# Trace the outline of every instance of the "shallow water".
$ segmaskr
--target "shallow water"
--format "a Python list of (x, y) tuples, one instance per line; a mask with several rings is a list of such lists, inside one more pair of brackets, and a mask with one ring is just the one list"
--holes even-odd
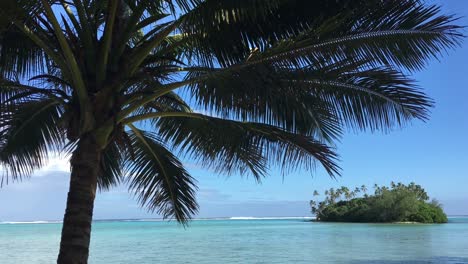
[[(468, 263), (468, 217), (464, 218), (450, 218), (448, 224), (436, 225), (410, 224), (368, 224), (322, 223), (309, 222), (302, 219), (268, 219), (204, 220), (192, 221), (186, 229), (173, 222), (149, 221), (100, 221), (94, 223), (90, 259), (90, 263), (102, 264), (107, 263), (244, 263), (379, 263), (387, 264), (406, 263), (420, 264), (425, 263)], [(2, 223), (0, 227), (0, 264), (18, 263), (54, 263), (58, 249), (61, 223)]]

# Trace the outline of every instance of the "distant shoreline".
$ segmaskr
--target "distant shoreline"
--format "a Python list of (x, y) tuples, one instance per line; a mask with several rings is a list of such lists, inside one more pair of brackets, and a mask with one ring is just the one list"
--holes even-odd
[[(249, 217), (236, 216), (232, 217), (219, 217), (199, 218), (195, 218), (191, 221), (211, 221), (234, 220), (238, 221), (247, 220), (295, 220), (293, 219), (302, 220), (307, 220), (312, 221), (316, 219), (315, 216), (296, 216), (260, 217)], [(176, 221), (174, 219), (152, 218), (132, 218), (128, 219), (97, 219), (92, 222), (163, 222), (165, 221), (172, 222)], [(60, 220), (36, 220), (34, 221), (0, 221), (0, 225), (3, 224), (57, 224), (63, 222)], [(390, 222), (388, 223), (381, 223), (384, 224), (421, 224), (417, 222)], [(468, 215), (449, 215), (448, 218), (468, 218)], [(323, 223), (350, 223), (348, 222), (334, 222), (316, 221)]]
[[(312, 216), (280, 216), (278, 217), (219, 217), (199, 218), (195, 218), (191, 220), (194, 221), (219, 220), (278, 220), (285, 219), (283, 220), (292, 219), (297, 219), (312, 220), (316, 218)], [(130, 218), (128, 219), (97, 219), (92, 222), (156, 222), (171, 221), (175, 221), (174, 219), (152, 218)], [(0, 221), (0, 224), (39, 224), (62, 223), (62, 220), (37, 220), (33, 221)]]

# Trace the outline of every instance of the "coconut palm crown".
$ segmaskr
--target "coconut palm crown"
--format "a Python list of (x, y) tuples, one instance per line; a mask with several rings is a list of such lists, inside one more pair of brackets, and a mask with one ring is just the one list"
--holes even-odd
[(260, 181), (272, 166), (280, 167), (285, 173), (300, 167), (311, 171), (317, 162), (334, 178), (340, 173), (333, 145), (345, 130), (386, 130), (401, 126), (414, 119), (426, 120), (432, 102), (416, 85), (409, 74), (424, 67), (430, 59), (457, 45), (462, 37), (453, 16), (442, 15), (439, 8), (416, 0), (241, 0), (1, 0), (0, 7), (0, 162), (2, 168), (1, 184), (21, 180), (46, 164), (50, 154), (70, 152), (71, 176), (58, 263), (87, 263), (94, 201), (96, 190), (106, 190), (120, 183), (125, 183), (141, 204), (165, 217), (172, 217), (184, 223), (197, 212), (196, 181), (184, 167), (179, 158), (188, 158), (220, 173), (248, 175)]

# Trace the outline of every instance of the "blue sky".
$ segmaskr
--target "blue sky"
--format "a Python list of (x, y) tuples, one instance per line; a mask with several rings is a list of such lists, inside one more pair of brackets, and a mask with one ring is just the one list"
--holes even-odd
[[(425, 123), (416, 121), (402, 129), (397, 129), (387, 134), (377, 133), (347, 133), (337, 145), (337, 150), (341, 157), (342, 177), (335, 180), (328, 177), (326, 173), (319, 168), (314, 172), (300, 171), (285, 176), (284, 181), (280, 172), (273, 170), (260, 186), (254, 180), (234, 175), (228, 177), (201, 169), (196, 163), (186, 162), (187, 168), (198, 181), (199, 185), (198, 200), (201, 207), (198, 217), (241, 216), (309, 216), (308, 202), (314, 189), (322, 191), (331, 187), (382, 184), (388, 184), (392, 181), (408, 183), (413, 181), (424, 186), (430, 195), (441, 201), (448, 214), (468, 214), (468, 117), (468, 39), (461, 47), (444, 55), (440, 62), (435, 60), (430, 63), (427, 69), (414, 75), (427, 94), (435, 100), (436, 106), (432, 110), (431, 119)], [(64, 160), (54, 157), (50, 165), (33, 175), (31, 179), (20, 183), (10, 184), (0, 189), (0, 221), (41, 220), (60, 220), (63, 216), (68, 183), (68, 166)], [(96, 219), (158, 217), (157, 215), (146, 213), (126, 191), (123, 185), (110, 191), (98, 194), (94, 214)], [(468, 1), (451, 0), (442, 2), (444, 11), (464, 16), (458, 23), (468, 25)]]

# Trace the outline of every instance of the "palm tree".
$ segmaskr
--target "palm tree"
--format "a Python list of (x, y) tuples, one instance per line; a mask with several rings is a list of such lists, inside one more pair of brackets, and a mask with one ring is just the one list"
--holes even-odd
[(378, 186), (379, 185), (375, 183), (373, 187), (374, 189), (374, 193), (375, 195), (380, 194), (381, 190), (382, 189)]
[(165, 217), (173, 217), (184, 224), (197, 210), (196, 181), (186, 170), (177, 156), (194, 159), (202, 165), (227, 174), (239, 173), (252, 176), (259, 182), (267, 173), (268, 167), (278, 165), (287, 173), (298, 166), (310, 170), (318, 161), (332, 177), (339, 175), (335, 152), (330, 146), (340, 137), (344, 129), (385, 130), (414, 119), (426, 120), (431, 102), (405, 73), (422, 69), (427, 61), (446, 49), (456, 46), (461, 38), (452, 16), (441, 15), (438, 7), (427, 5), (416, 0), (370, 0), (309, 1), (266, 0), (244, 1), (209, 0), (1, 0), (0, 8), (0, 163), (4, 168), (2, 184), (23, 179), (45, 164), (51, 152), (70, 152), (71, 174), (58, 263), (87, 263), (94, 201), (97, 190), (106, 190), (120, 183), (125, 183), (143, 205)]
[(355, 187), (354, 192), (353, 190), (353, 195), (352, 196), (354, 197), (361, 192), (361, 191), (360, 187)]
[(342, 193), (343, 194), (344, 194), (345, 199), (348, 200), (352, 197), (352, 195), (348, 187), (342, 186), (340, 190), (340, 197)]
[(368, 198), (367, 189), (368, 188), (364, 185), (363, 184), (360, 188), (361, 190), (364, 194), (364, 198)]
[(367, 187), (364, 185), (363, 184), (360, 188), (363, 193), (366, 193), (367, 191)]
[(309, 204), (311, 208), (311, 212), (312, 214), (316, 214), (317, 210), (316, 203), (316, 201), (312, 200), (310, 200)]

